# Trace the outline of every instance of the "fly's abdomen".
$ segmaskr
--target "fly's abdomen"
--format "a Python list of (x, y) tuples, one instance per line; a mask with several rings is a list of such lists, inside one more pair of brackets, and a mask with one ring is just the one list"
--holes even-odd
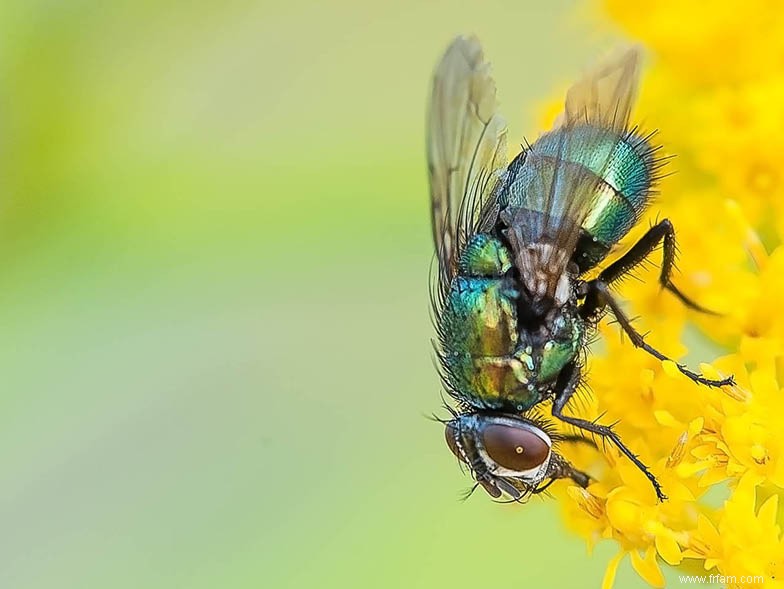
[(516, 301), (518, 294), (507, 272), (511, 266), (509, 252), (499, 241), (486, 235), (480, 234), (472, 238), (461, 257), (459, 274), (452, 282), (439, 321), (444, 371), (449, 387), (464, 400), (474, 406), (499, 408), (511, 406), (528, 408), (539, 399), (529, 385), (533, 365), (528, 366), (515, 355), (518, 344)]
[[(647, 137), (633, 132), (628, 132), (620, 136), (614, 132), (587, 125), (558, 129), (542, 136), (532, 147), (526, 163), (540, 168), (557, 165), (557, 161), (566, 161), (573, 169), (582, 169), (585, 177), (582, 188), (592, 191), (592, 206), (581, 224), (585, 234), (578, 248), (578, 264), (583, 272), (601, 261), (612, 246), (618, 242), (636, 223), (649, 201), (657, 163), (653, 149)], [(569, 173), (569, 166), (560, 166), (566, 170), (559, 173)], [(561, 195), (562, 198), (575, 198), (575, 195)]]
[(614, 144), (611, 155), (604, 169), (595, 171), (602, 180), (598, 188), (596, 198), (590, 213), (583, 223), (583, 228), (600, 242), (608, 246), (615, 244), (631, 229), (648, 203), (653, 179), (653, 160), (650, 153), (650, 146), (644, 138), (634, 135), (627, 135)]

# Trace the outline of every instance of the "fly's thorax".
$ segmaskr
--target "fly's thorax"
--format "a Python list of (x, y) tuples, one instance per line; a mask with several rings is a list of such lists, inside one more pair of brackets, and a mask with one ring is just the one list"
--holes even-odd
[(498, 240), (485, 234), (477, 234), (467, 243), (459, 261), (457, 277), (453, 280), (440, 321), (440, 330), (445, 336), (445, 342), (452, 350), (472, 357), (481, 356), (496, 356), (508, 354), (515, 346), (517, 339), (515, 300), (519, 294), (511, 278), (505, 275), (511, 266), (508, 249)]
[(441, 349), (440, 357), (446, 385), (455, 396), (477, 409), (523, 412), (543, 401), (549, 393), (554, 381), (563, 368), (576, 356), (583, 339), (583, 324), (574, 311), (574, 296), (570, 279), (566, 275), (559, 296), (566, 300), (565, 304), (553, 306), (551, 301), (542, 315), (534, 313), (533, 323), (519, 315), (528, 313), (529, 300), (511, 267), (510, 252), (501, 241), (491, 236), (481, 234), (473, 237), (465, 247), (459, 263), (459, 274), (453, 281), (438, 320)]
[(552, 439), (543, 429), (519, 417), (511, 415), (484, 413), (457, 416), (446, 424), (445, 436), (448, 446), (458, 459), (470, 467), (476, 479), (490, 495), (497, 498), (506, 493), (515, 498), (519, 498), (545, 478), (552, 454)]
[(458, 277), (454, 282), (439, 322), (441, 341), (441, 357), (448, 386), (455, 395), (473, 407), (525, 411), (543, 399), (542, 392), (537, 384), (537, 366), (530, 355), (520, 352), (516, 304), (519, 293), (515, 291), (510, 278), (478, 278)]
[(472, 403), (476, 406), (504, 411), (524, 412), (541, 402), (551, 393), (553, 385), (565, 367), (575, 360), (584, 344), (586, 328), (583, 320), (570, 304), (551, 310), (542, 323), (535, 328), (530, 329), (524, 328), (518, 332), (516, 349), (503, 356), (472, 357), (467, 365), (466, 384), (472, 395), (478, 403)]
[(454, 352), (464, 353), (471, 357), (505, 355), (513, 350), (517, 341), (517, 327), (515, 303), (517, 292), (510, 280), (499, 278), (486, 278), (458, 276), (453, 282), (439, 321), (444, 344)]
[(544, 326), (544, 334), (541, 338), (541, 357), (538, 374), (540, 382), (551, 382), (555, 380), (566, 365), (573, 361), (584, 343), (585, 331), (585, 326), (583, 321), (571, 306), (565, 306), (554, 310), (552, 317)]
[(471, 238), (463, 250), (458, 266), (458, 275), (453, 279), (438, 320), (441, 349), (441, 360), (446, 383), (453, 393), (464, 401), (478, 408), (500, 407), (509, 391), (518, 391), (522, 385), (519, 380), (520, 364), (513, 356), (518, 340), (516, 305), (518, 294), (515, 282), (508, 272), (511, 267), (509, 252), (499, 240), (489, 235), (479, 234)]
[(462, 276), (479, 277), (502, 277), (511, 267), (511, 261), (509, 251), (499, 239), (486, 234), (477, 234), (471, 238), (466, 245), (459, 261), (458, 271)]
[(524, 412), (544, 400), (546, 391), (539, 383), (536, 364), (530, 355), (513, 353), (502, 357), (489, 357), (473, 358), (471, 366), (471, 378), (469, 384), (471, 394), (475, 399), (474, 406), (499, 410)]
[(539, 397), (543, 398), (550, 390), (554, 382), (565, 367), (576, 358), (584, 342), (585, 330), (584, 322), (569, 304), (551, 310), (540, 325), (534, 328), (521, 330), (519, 334), (519, 343), (515, 355), (526, 368), (526, 376), (532, 387), (539, 392)]

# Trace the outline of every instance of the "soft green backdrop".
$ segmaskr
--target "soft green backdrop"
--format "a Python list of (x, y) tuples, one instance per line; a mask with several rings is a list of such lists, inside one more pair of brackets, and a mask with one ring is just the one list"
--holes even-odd
[[(53, 2), (8, 0), (0, 9), (0, 588), (429, 587), (597, 587), (611, 546), (588, 559), (582, 542), (566, 533), (552, 502), (535, 501), (525, 508), (497, 506), (480, 493), (464, 504), (457, 497), (468, 485), (442, 441), (442, 428), (423, 417), (439, 407), (439, 384), (430, 359), (427, 276), (431, 253), (423, 147), (423, 116), (429, 71), (455, 33), (477, 32), (492, 59), (513, 137), (536, 136), (535, 111), (609, 43), (587, 8), (566, 0), (542, 2), (326, 2)], [(619, 588), (640, 585), (627, 567), (621, 570)]]

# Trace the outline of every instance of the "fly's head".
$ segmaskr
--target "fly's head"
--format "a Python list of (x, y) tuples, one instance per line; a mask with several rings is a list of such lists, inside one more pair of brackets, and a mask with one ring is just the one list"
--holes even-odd
[(468, 465), (477, 483), (483, 487), (488, 494), (495, 498), (505, 495), (517, 501), (527, 497), (547, 476), (552, 454), (552, 439), (542, 428), (517, 416), (492, 413), (475, 413), (464, 415), (459, 415), (446, 423), (445, 435), (448, 446), (460, 461)]

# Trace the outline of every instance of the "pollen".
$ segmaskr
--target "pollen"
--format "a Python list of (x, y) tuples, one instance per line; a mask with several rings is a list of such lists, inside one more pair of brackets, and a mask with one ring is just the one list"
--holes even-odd
[(688, 441), (688, 433), (684, 431), (679, 438), (675, 446), (667, 458), (666, 465), (667, 468), (673, 468), (679, 464), (680, 464), (684, 457), (686, 445)]
[(722, 391), (728, 396), (734, 400), (743, 403), (745, 403), (749, 401), (751, 397), (751, 393), (748, 391), (736, 385), (723, 387)]
[(571, 498), (576, 501), (578, 506), (582, 509), (584, 513), (596, 520), (603, 518), (605, 514), (605, 510), (602, 502), (588, 491), (579, 487), (571, 486), (568, 489), (568, 493)]
[(765, 447), (759, 444), (754, 444), (750, 450), (751, 455), (756, 463), (762, 465), (766, 464), (769, 460), (769, 456), (767, 451)]

